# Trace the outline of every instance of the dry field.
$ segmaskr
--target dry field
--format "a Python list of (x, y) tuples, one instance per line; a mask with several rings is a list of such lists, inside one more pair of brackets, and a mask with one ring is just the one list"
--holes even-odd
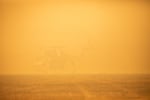
[(0, 76), (0, 100), (150, 100), (150, 76), (148, 75), (87, 75), (69, 76), (66, 75), (62, 76)]

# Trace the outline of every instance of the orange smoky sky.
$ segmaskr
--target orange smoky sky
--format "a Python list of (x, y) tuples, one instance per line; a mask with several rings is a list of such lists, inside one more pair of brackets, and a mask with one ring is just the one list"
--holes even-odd
[(99, 0), (31, 0), (1, 0), (0, 3), (0, 37), (1, 41), (0, 62), (0, 74), (96, 74), (94, 73), (102, 74), (106, 74), (131, 73), (150, 73), (149, 54), (149, 42), (148, 38), (149, 34), (149, 8), (150, 3), (146, 1), (142, 0), (134, 1), (125, 1), (105, 0), (107, 1)]

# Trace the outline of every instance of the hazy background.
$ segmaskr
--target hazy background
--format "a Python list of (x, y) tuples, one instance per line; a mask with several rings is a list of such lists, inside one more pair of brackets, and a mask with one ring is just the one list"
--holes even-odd
[(109, 0), (105, 1), (95, 0), (75, 0), (71, 1), (63, 0), (50, 0), (52, 1), (44, 0), (1, 0), (0, 3), (0, 43), (1, 47), (0, 52), (0, 74), (91, 74), (98, 73), (102, 74), (107, 73), (109, 74), (112, 73), (116, 74), (121, 73), (150, 73), (149, 52), (149, 13), (150, 2), (142, 0), (140, 1), (117, 1)]

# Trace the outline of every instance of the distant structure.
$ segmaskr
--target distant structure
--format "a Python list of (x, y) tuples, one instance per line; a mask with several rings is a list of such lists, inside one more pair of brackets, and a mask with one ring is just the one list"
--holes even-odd
[(45, 73), (57, 72), (61, 72), (65, 70), (69, 70), (70, 72), (68, 73), (72, 73), (75, 74), (76, 72), (76, 66), (77, 68), (76, 64), (77, 65), (75, 60), (76, 58), (71, 55), (68, 54), (64, 52), (63, 48), (59, 47), (50, 47), (49, 49), (48, 47), (48, 51), (47, 49), (42, 56), (39, 61), (41, 63), (37, 66), (41, 67), (45, 67), (43, 68), (50, 69)]

